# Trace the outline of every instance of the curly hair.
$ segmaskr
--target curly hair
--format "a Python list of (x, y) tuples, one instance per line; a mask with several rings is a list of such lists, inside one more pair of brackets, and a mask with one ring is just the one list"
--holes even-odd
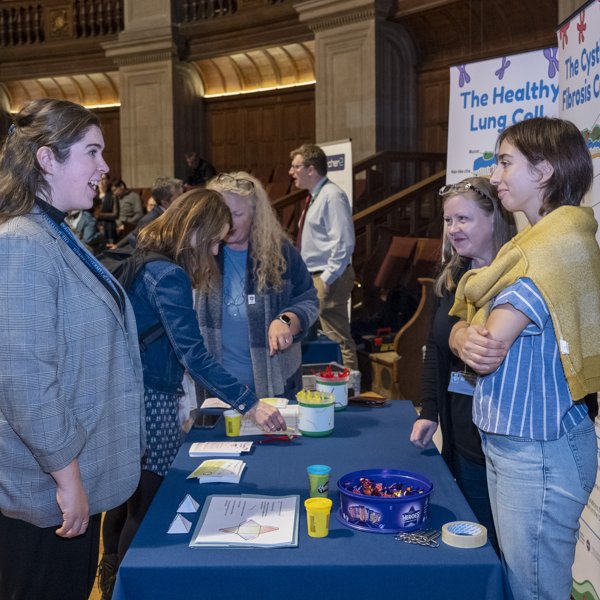
[(196, 188), (182, 195), (159, 217), (141, 229), (136, 242), (136, 250), (159, 252), (167, 256), (184, 269), (192, 280), (193, 286), (203, 291), (210, 289), (219, 278), (219, 270), (211, 250), (214, 244), (220, 242), (226, 225), (232, 226), (231, 213), (219, 192)]
[[(490, 183), (489, 179), (480, 177), (469, 177), (456, 184), (457, 191), (452, 191), (453, 186), (444, 186), (440, 192), (445, 202), (449, 199), (459, 195), (469, 200), (476, 202), (479, 208), (493, 217), (492, 246), (492, 255), (495, 257), (500, 248), (516, 234), (516, 228), (514, 216), (503, 207), (498, 197), (496, 188)], [(434, 284), (435, 294), (441, 297), (444, 290), (453, 291), (458, 284), (460, 272), (467, 268), (471, 261), (470, 257), (463, 257), (456, 252), (445, 231), (444, 236), (442, 262), (441, 270)], [(464, 191), (458, 191), (459, 187), (469, 184), (475, 188)], [(449, 192), (441, 193), (446, 187), (450, 188)]]
[[(217, 191), (223, 194), (231, 194), (244, 199), (250, 204), (253, 210), (253, 215), (249, 241), (253, 272), (257, 283), (257, 291), (262, 294), (270, 287), (278, 291), (282, 289), (282, 278), (287, 266), (285, 259), (282, 254), (281, 248), (284, 241), (289, 239), (272, 208), (266, 191), (258, 179), (243, 171), (217, 175), (207, 183), (206, 188)], [(247, 180), (253, 183), (253, 190), (244, 189), (238, 186), (235, 181)], [(228, 175), (224, 179), (219, 175)]]
[(33, 207), (37, 196), (51, 203), (51, 189), (45, 178), (45, 173), (37, 158), (37, 151), (44, 146), (50, 148), (58, 162), (63, 163), (69, 158), (71, 146), (81, 140), (92, 126), (101, 127), (98, 117), (82, 106), (68, 101), (51, 99), (38, 99), (28, 103), (13, 118), (13, 122), (0, 152), (0, 223), (13, 217), (29, 213)]

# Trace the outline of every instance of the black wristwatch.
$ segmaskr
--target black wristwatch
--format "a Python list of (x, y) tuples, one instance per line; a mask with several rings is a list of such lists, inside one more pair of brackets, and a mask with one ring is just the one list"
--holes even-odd
[(278, 319), (289, 327), (291, 328), (292, 322), (290, 317), (285, 314), (282, 314), (277, 317)]

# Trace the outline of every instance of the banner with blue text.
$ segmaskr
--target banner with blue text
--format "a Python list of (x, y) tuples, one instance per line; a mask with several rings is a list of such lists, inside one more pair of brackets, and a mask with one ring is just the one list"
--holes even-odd
[(447, 169), (447, 183), (454, 183), (470, 176), (488, 176), (495, 161), (495, 144), (499, 133), (512, 124), (532, 117), (557, 116), (559, 91), (557, 48), (546, 49), (450, 67), (450, 92)]
[[(600, 221), (600, 187), (598, 175), (600, 168), (600, 2), (593, 0), (583, 6), (561, 25), (557, 31), (560, 87), (559, 110), (560, 117), (572, 121), (579, 128), (587, 142), (594, 165), (594, 181), (591, 192), (586, 198), (585, 204), (594, 208), (596, 219)], [(581, 516), (573, 572), (573, 586), (571, 597), (575, 600), (598, 600), (600, 596), (600, 460), (595, 484), (588, 502)], [(600, 459), (600, 416), (596, 420), (597, 447)], [(600, 231), (596, 237), (600, 241)]]
[[(595, 178), (591, 193), (587, 196), (585, 204), (594, 208), (596, 219), (600, 221), (600, 186), (598, 179), (600, 170), (600, 2), (594, 1), (589, 3), (562, 24), (558, 30), (558, 56), (560, 64), (559, 75), (560, 88), (559, 103), (559, 113), (562, 118), (570, 120), (577, 125), (586, 139), (593, 161)], [(600, 242), (600, 233), (597, 237)]]

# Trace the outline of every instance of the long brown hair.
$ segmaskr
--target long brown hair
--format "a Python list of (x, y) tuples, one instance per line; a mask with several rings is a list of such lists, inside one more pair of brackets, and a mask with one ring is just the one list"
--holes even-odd
[(222, 232), (226, 225), (232, 226), (231, 214), (220, 193), (210, 190), (196, 188), (182, 195), (159, 217), (140, 230), (135, 247), (143, 251), (157, 251), (169, 257), (186, 271), (192, 280), (193, 286), (204, 291), (210, 288), (219, 276), (218, 267), (210, 249), (215, 243), (221, 241)]
[(51, 189), (45, 178), (45, 174), (37, 158), (37, 150), (45, 146), (51, 149), (58, 162), (63, 163), (69, 158), (71, 146), (82, 139), (91, 126), (100, 126), (98, 117), (82, 106), (68, 101), (49, 99), (38, 99), (30, 102), (18, 113), (13, 118), (13, 122), (0, 152), (0, 222), (13, 217), (29, 213), (33, 207), (37, 196), (51, 203)]

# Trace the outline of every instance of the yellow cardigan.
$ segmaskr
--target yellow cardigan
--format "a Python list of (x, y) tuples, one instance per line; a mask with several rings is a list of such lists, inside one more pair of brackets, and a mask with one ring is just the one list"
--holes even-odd
[(460, 281), (456, 291), (456, 302), (449, 313), (473, 324), (485, 324), (493, 298), (520, 278), (530, 278), (538, 288), (548, 307), (555, 330), (563, 367), (573, 400), (577, 400), (589, 393), (600, 390), (600, 251), (595, 236), (598, 225), (591, 208), (562, 206), (549, 213), (533, 226), (529, 226), (504, 245), (490, 266), (467, 272)]

